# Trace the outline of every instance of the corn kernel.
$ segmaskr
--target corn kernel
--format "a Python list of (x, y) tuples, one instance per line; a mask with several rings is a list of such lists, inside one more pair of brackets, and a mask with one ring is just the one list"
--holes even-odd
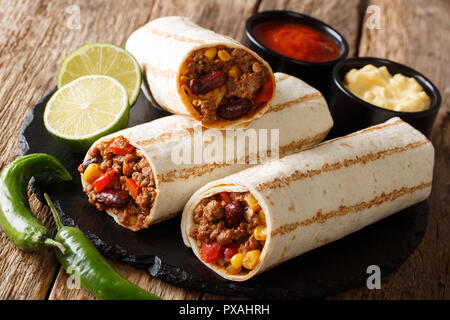
[(181, 68), (180, 69), (180, 74), (182, 75), (186, 75), (189, 71), (189, 70), (185, 64), (182, 64)]
[(265, 214), (263, 210), (260, 210), (259, 213), (259, 219), (261, 224), (266, 225), (266, 218)]
[(218, 53), (218, 55), (219, 59), (223, 61), (227, 61), (231, 59), (231, 57), (229, 53), (225, 50), (220, 50)]
[(245, 200), (250, 208), (255, 212), (257, 212), (262, 208), (259, 205), (257, 201), (252, 194), (250, 194), (245, 197)]
[(193, 105), (198, 107), (199, 105), (200, 107), (201, 101), (196, 99), (195, 99), (191, 101), (193, 102), (192, 103)]
[(137, 221), (137, 218), (134, 214), (132, 217), (131, 215), (128, 219), (129, 226), (130, 225), (132, 226), (135, 225)]
[(260, 256), (261, 252), (260, 250), (253, 250), (248, 252), (247, 252), (244, 258), (242, 263), (245, 268), (249, 270), (253, 270), (255, 268)]
[(261, 241), (266, 240), (267, 234), (267, 229), (265, 226), (259, 225), (254, 229), (254, 230), (253, 234), (256, 240)]
[(238, 269), (239, 270), (242, 266), (243, 259), (243, 255), (241, 253), (237, 253), (231, 258), (230, 262), (234, 269)]
[(236, 65), (234, 66), (228, 71), (228, 75), (231, 77), (235, 79), (239, 78), (240, 72), (239, 68)]
[(88, 183), (92, 183), (103, 174), (103, 171), (101, 170), (99, 165), (95, 163), (90, 163), (92, 164), (89, 164), (85, 171), (83, 175), (83, 180), (87, 182)]
[(204, 54), (207, 58), (211, 60), (214, 59), (217, 53), (217, 49), (215, 48), (210, 48), (206, 50)]

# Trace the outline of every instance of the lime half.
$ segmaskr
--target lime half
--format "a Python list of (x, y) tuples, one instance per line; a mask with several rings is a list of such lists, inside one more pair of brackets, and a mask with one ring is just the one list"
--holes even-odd
[(123, 85), (112, 77), (99, 75), (91, 75), (78, 78), (59, 89), (50, 99), (47, 104), (44, 113), (44, 124), (46, 128), (55, 138), (68, 146), (76, 152), (84, 153), (94, 141), (107, 134), (117, 131), (126, 127), (129, 119), (129, 108), (127, 92)]
[(117, 80), (126, 88), (130, 106), (134, 104), (139, 94), (141, 85), (141, 70), (139, 65), (135, 58), (126, 50), (118, 46), (107, 43), (93, 43), (84, 46), (70, 55), (64, 62), (59, 73), (57, 82), (58, 88), (62, 88), (63, 86), (80, 77), (88, 75), (106, 75), (112, 77)]

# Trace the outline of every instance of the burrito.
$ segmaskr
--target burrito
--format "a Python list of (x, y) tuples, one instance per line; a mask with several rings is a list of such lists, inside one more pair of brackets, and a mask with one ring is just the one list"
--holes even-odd
[[(126, 49), (134, 55), (144, 71), (144, 76), (154, 101), (169, 112), (180, 115), (186, 115), (202, 123), (204, 127), (221, 129), (235, 127), (246, 127), (249, 121), (259, 117), (266, 112), (275, 92), (275, 79), (269, 64), (254, 52), (231, 38), (200, 27), (187, 18), (179, 17), (162, 17), (154, 20), (137, 30), (127, 40)], [(145, 91), (148, 98), (151, 94)]]
[(204, 264), (224, 278), (235, 281), (244, 281), (287, 260), (330, 242), (336, 240), (427, 198), (431, 191), (434, 156), (433, 145), (420, 132), (398, 118), (393, 118), (386, 122), (346, 136), (327, 141), (310, 149), (253, 167), (208, 184), (195, 192), (186, 205), (182, 216), (181, 229), (184, 242)]
[[(168, 219), (180, 213), (190, 196), (199, 188), (209, 182), (226, 176), (264, 161), (264, 153), (267, 160), (299, 151), (323, 140), (331, 128), (333, 123), (326, 103), (320, 92), (295, 77), (277, 72), (277, 94), (269, 111), (262, 117), (252, 122), (250, 127), (246, 129), (226, 130), (206, 129), (187, 117), (174, 115), (162, 118), (114, 133), (100, 139), (93, 144), (79, 168), (82, 178), (83, 189), (88, 196), (90, 202), (113, 217), (118, 224), (133, 231), (137, 231), (157, 222)], [(189, 155), (191, 148), (198, 149), (189, 159), (177, 156), (185, 151)], [(258, 149), (254, 143), (247, 143), (252, 135), (263, 137), (257, 141)], [(214, 157), (206, 157), (213, 146), (218, 146), (217, 153), (211, 152)], [(204, 159), (193, 159), (200, 155)]]

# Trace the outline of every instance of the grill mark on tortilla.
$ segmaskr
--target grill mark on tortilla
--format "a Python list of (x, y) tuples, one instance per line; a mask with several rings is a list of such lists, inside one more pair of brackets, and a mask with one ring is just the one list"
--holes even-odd
[(357, 213), (375, 206), (379, 206), (388, 201), (393, 201), (402, 196), (407, 195), (431, 186), (433, 182), (424, 182), (412, 187), (403, 187), (399, 189), (395, 189), (389, 193), (382, 193), (379, 195), (368, 201), (363, 201), (350, 206), (341, 205), (338, 209), (323, 213), (321, 209), (317, 211), (316, 215), (314, 217), (306, 219), (302, 221), (283, 225), (272, 231), (270, 236), (274, 237), (278, 235), (285, 235), (295, 230), (301, 226), (303, 227), (318, 223), (320, 224), (324, 224), (330, 219), (353, 213)]
[(180, 17), (179, 21), (186, 25), (186, 26), (190, 26), (193, 27), (198, 28), (199, 26), (195, 24), (195, 23), (190, 20), (187, 21), (183, 18), (185, 17)]
[(137, 143), (141, 146), (147, 146), (151, 144), (154, 144), (164, 142), (171, 139), (175, 137), (179, 137), (192, 136), (194, 133), (194, 129), (191, 127), (186, 127), (186, 128), (172, 132), (167, 132), (153, 138), (137, 141)]
[(330, 242), (331, 240), (328, 238), (321, 239), (316, 236), (317, 237), (314, 237), (315, 242), (319, 243), (320, 245), (324, 245)]
[(283, 259), (285, 255), (288, 248), (288, 246), (285, 246), (283, 249), (281, 256), (282, 260)]
[(176, 76), (176, 72), (172, 70), (168, 69), (164, 69), (157, 67), (153, 65), (145, 64), (144, 69), (145, 71), (149, 71), (152, 75), (153, 76), (163, 78), (169, 78), (174, 77)]
[[(234, 43), (241, 45), (236, 40), (229, 36), (221, 34), (219, 34), (211, 30), (202, 28), (193, 22), (189, 20), (187, 22), (184, 18), (180, 18), (179, 21), (187, 26), (192, 27), (196, 29), (201, 29), (214, 35), (218, 35), (225, 38), (225, 39), (229, 40)], [(199, 41), (203, 41), (202, 43), (207, 43), (204, 41), (202, 40), (186, 38), (187, 39), (192, 41), (190, 42)]]
[(272, 105), (265, 113), (278, 112), (286, 108), (290, 107), (294, 104), (301, 103), (306, 101), (315, 99), (322, 98), (322, 94), (315, 92), (316, 93), (307, 94), (299, 97), (293, 100), (288, 101), (277, 105)]
[(322, 140), (325, 138), (329, 131), (329, 129), (326, 130), (317, 134), (312, 137), (310, 137), (291, 142), (287, 145), (283, 146), (279, 148), (279, 152), (281, 157), (291, 153), (293, 153), (308, 145), (312, 145), (314, 143)]
[(391, 155), (404, 152), (410, 149), (416, 148), (428, 143), (428, 139), (414, 142), (401, 147), (390, 148), (373, 153), (369, 153), (352, 159), (346, 159), (330, 164), (326, 163), (319, 169), (313, 169), (302, 172), (296, 169), (293, 173), (286, 177), (278, 178), (280, 177), (275, 178), (270, 181), (258, 184), (255, 188), (257, 191), (261, 191), (265, 189), (274, 189), (288, 186), (291, 181), (297, 181), (319, 175), (322, 173), (334, 171), (338, 170), (344, 167), (348, 167), (356, 164), (369, 162), (379, 160)]
[(341, 142), (340, 145), (346, 147), (355, 148), (353, 146), (345, 142)]
[(216, 169), (229, 166), (234, 164), (222, 163), (220, 164), (214, 163), (210, 164), (204, 164), (190, 168), (186, 168), (178, 170), (174, 169), (164, 174), (158, 174), (157, 177), (160, 182), (173, 182), (177, 179), (183, 179), (187, 180), (191, 176), (199, 177), (211, 172)]
[(156, 29), (146, 26), (144, 26), (148, 31), (164, 38), (171, 38), (178, 41), (182, 42), (186, 42), (200, 44), (205, 44), (206, 42), (202, 40), (196, 39), (192, 39), (178, 35), (160, 30)]
[[(192, 176), (198, 177), (211, 172), (215, 169), (229, 166), (236, 165), (236, 161), (232, 163), (208, 163), (189, 168), (177, 169), (172, 170), (166, 173), (161, 175), (157, 175), (159, 181), (164, 182), (173, 182), (177, 179), (187, 179)], [(280, 148), (280, 157), (294, 152), (299, 151), (304, 147), (309, 145), (324, 138), (328, 132), (327, 130), (314, 136), (294, 141), (287, 145)], [(245, 158), (245, 164), (249, 164), (250, 160), (250, 155), (247, 154)], [(271, 150), (266, 150), (269, 157), (271, 156)], [(259, 153), (255, 156), (259, 159)]]
[(390, 127), (400, 124), (405, 124), (404, 120), (399, 119), (391, 123), (386, 123), (367, 128), (347, 135), (345, 136), (335, 138), (331, 140), (328, 140), (320, 144), (322, 145), (320, 146), (324, 145), (337, 141), (344, 140), (350, 137), (358, 136), (358, 135), (373, 131), (376, 131)]
[(172, 113), (176, 113), (171, 108), (164, 105), (159, 102), (157, 102), (152, 93), (149, 87), (147, 77), (147, 70), (152, 69), (151, 73), (152, 72), (158, 76), (168, 78), (172, 77), (172, 72), (174, 71), (160, 69), (155, 66), (151, 66), (145, 63), (143, 65), (143, 84), (151, 97), (161, 108), (166, 110)]
[(290, 206), (288, 207), (288, 211), (295, 212), (295, 205), (294, 200), (291, 200)]

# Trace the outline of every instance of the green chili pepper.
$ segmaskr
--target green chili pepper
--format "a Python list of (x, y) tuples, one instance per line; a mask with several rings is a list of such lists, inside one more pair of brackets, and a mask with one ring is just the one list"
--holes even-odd
[(108, 300), (159, 300), (162, 299), (144, 290), (125, 279), (113, 269), (79, 228), (67, 227), (63, 225), (56, 209), (48, 195), (44, 194), (46, 201), (52, 212), (58, 231), (54, 240), (64, 245), (64, 250), (56, 250), (57, 258), (68, 274), (72, 276), (75, 280), (79, 281), (82, 286), (98, 298)]
[(8, 237), (16, 246), (23, 250), (28, 251), (42, 250), (49, 247), (58, 246), (59, 244), (53, 240), (47, 229), (43, 226), (30, 210), (27, 193), (27, 188), (29, 181), (33, 175), (43, 172), (50, 172), (67, 181), (72, 179), (70, 175), (61, 163), (55, 158), (47, 154), (36, 153), (20, 157), (5, 167), (0, 176), (0, 224)]

